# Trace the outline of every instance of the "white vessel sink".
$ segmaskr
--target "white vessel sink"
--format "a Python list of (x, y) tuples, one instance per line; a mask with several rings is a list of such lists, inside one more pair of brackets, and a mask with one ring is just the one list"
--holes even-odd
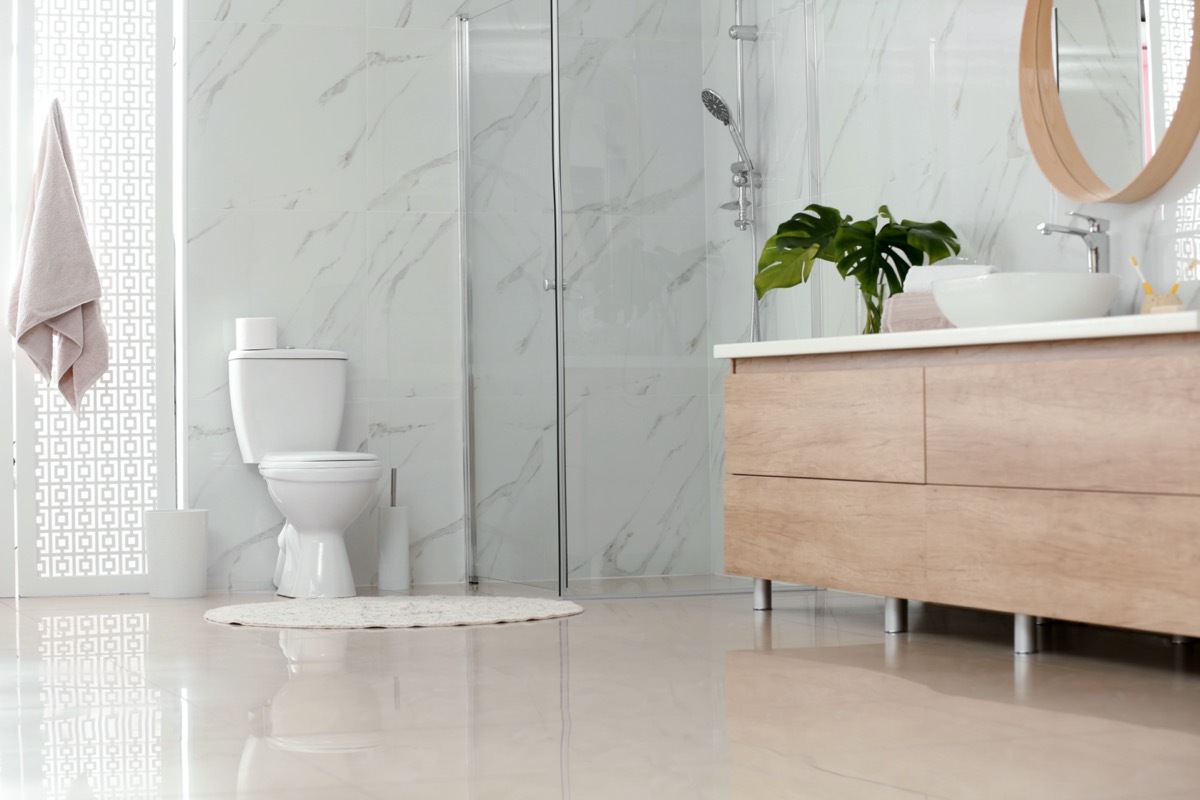
[(937, 305), (950, 322), (958, 328), (1033, 323), (1101, 317), (1106, 316), (1117, 294), (1119, 283), (1117, 275), (1084, 273), (997, 273), (978, 277), (933, 281), (932, 290)]

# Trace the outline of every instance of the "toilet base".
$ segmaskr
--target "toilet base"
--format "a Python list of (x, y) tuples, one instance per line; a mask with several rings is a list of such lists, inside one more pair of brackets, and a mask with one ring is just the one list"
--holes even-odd
[(345, 545), (343, 532), (316, 531), (302, 532), (286, 522), (278, 540), (280, 545), (280, 554), (276, 569), (277, 595), (292, 598), (331, 598), (356, 596), (356, 590)]

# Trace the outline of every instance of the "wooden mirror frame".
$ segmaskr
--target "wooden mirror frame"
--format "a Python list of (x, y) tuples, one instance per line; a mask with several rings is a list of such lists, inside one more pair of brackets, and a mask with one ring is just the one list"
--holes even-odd
[(1021, 38), (1019, 83), (1021, 108), (1025, 130), (1038, 166), (1056, 190), (1073, 199), (1089, 203), (1128, 203), (1140, 200), (1160, 189), (1175, 173), (1190, 151), (1200, 129), (1200, 8), (1194, 16), (1192, 49), (1185, 83), (1177, 109), (1159, 146), (1150, 160), (1128, 185), (1115, 191), (1098, 176), (1080, 150), (1067, 122), (1054, 76), (1052, 36), (1054, 0), (1028, 0)]

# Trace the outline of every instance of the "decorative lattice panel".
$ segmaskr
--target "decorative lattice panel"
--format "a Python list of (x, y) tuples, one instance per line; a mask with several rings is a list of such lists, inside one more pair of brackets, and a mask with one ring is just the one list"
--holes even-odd
[[(1183, 90), (1190, 58), (1195, 7), (1194, 0), (1161, 0), (1156, 4), (1158, 41), (1156, 49), (1161, 70), (1160, 87), (1165, 132), (1174, 116)], [(1185, 278), (1184, 269), (1199, 254), (1196, 235), (1200, 228), (1200, 191), (1194, 189), (1185, 196), (1174, 203), (1170, 211), (1174, 218), (1176, 278)]]
[(41, 701), (45, 714), (41, 724), (43, 783), (46, 798), (96, 797), (105, 800), (148, 800), (159, 797), (162, 778), (162, 724), (159, 692), (146, 686), (144, 678), (148, 615), (144, 613), (61, 615), (43, 617), (39, 623), (40, 655), (45, 668)]
[(110, 341), (110, 370), (85, 399), (82, 415), (75, 415), (53, 387), (39, 385), (36, 396), (37, 574), (45, 578), (142, 575), (147, 570), (141, 532), (141, 510), (153, 507), (156, 499), (155, 304), (155, 238), (156, 0), (35, 0), (35, 98), (42, 109), (56, 96), (61, 100), (76, 161), (87, 222), (103, 289), (102, 309)]
[(1194, 0), (1159, 0), (1159, 39), (1158, 55), (1161, 64), (1162, 84), (1160, 88), (1166, 125), (1170, 124), (1178, 105), (1186, 79), (1192, 43), (1192, 30), (1195, 11)]

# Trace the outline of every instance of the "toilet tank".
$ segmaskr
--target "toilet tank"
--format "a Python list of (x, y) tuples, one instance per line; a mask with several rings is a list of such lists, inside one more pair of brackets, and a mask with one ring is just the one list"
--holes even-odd
[(235, 430), (244, 463), (259, 463), (267, 452), (336, 451), (344, 412), (347, 368), (347, 354), (337, 351), (292, 349), (234, 350), (229, 356), (230, 393)]

